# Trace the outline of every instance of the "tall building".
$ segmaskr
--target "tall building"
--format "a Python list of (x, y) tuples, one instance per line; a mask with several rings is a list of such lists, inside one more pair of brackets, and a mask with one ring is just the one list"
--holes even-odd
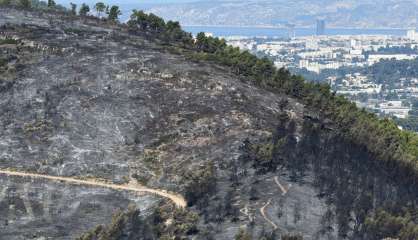
[(411, 40), (416, 41), (418, 40), (418, 34), (415, 29), (410, 29), (412, 30), (408, 30), (407, 33), (407, 38)]
[(289, 39), (292, 39), (296, 37), (295, 26), (294, 24), (287, 24), (288, 36)]
[(316, 31), (316, 35), (320, 36), (321, 35), (325, 35), (325, 20), (317, 20)]
[(354, 49), (357, 47), (357, 41), (354, 39), (350, 39), (350, 46), (353, 50)]

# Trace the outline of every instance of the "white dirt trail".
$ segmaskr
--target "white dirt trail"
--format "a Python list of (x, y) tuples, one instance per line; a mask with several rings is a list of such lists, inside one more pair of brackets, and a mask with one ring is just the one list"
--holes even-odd
[(122, 185), (107, 183), (96, 180), (82, 180), (74, 178), (68, 177), (63, 177), (32, 173), (23, 172), (10, 170), (0, 170), (0, 174), (10, 176), (37, 179), (43, 179), (56, 182), (64, 182), (75, 185), (81, 185), (95, 187), (99, 187), (111, 189), (121, 191), (128, 191), (136, 193), (147, 193), (157, 195), (164, 198), (171, 200), (177, 207), (181, 208), (185, 208), (187, 205), (186, 201), (183, 196), (175, 193), (169, 192), (165, 190), (155, 189), (145, 187), (138, 184), (126, 184)]
[(268, 218), (265, 212), (265, 209), (269, 204), (270, 206), (271, 200), (270, 198), (267, 203), (261, 208), (260, 207), (260, 212), (265, 220), (270, 224), (272, 225), (274, 230), (278, 229), (278, 227), (273, 221)]
[[(265, 214), (265, 209), (271, 204), (271, 200), (273, 199), (269, 199), (267, 203), (262, 207), (260, 208), (260, 212), (263, 217), (269, 224), (273, 226), (274, 230), (278, 229), (278, 227), (273, 221), (268, 218), (266, 212)], [(289, 189), (286, 189), (280, 182), (278, 176), (274, 177), (274, 180), (277, 185), (282, 193), (282, 196), (284, 196), (288, 193)], [(290, 186), (289, 187), (290, 189)]]
[(274, 180), (277, 185), (281, 191), (282, 192), (282, 196), (285, 196), (288, 192), (289, 189), (286, 189), (280, 182), (278, 177), (276, 177), (278, 176), (274, 177)]

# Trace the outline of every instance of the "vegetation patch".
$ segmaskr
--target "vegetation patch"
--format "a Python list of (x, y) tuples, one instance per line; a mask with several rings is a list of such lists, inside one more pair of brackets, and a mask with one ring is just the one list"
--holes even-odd
[(370, 217), (366, 219), (366, 231), (369, 235), (371, 239), (382, 239), (390, 237), (395, 238), (402, 239), (400, 240), (418, 239), (418, 227), (415, 222), (413, 217), (408, 210), (406, 214), (393, 215), (384, 210), (380, 210), (374, 217)]
[(8, 60), (4, 58), (0, 58), (0, 68), (3, 68), (7, 66), (8, 62)]
[(67, 28), (63, 30), (65, 31), (64, 32), (67, 34), (73, 34), (80, 35), (84, 32), (80, 29), (72, 28)]
[(143, 185), (147, 185), (149, 181), (151, 178), (151, 176), (146, 176), (142, 174), (139, 174), (136, 173), (132, 174), (132, 177), (138, 181), (138, 183), (139, 183)]
[(27, 133), (44, 132), (49, 130), (52, 128), (50, 127), (51, 123), (49, 121), (45, 120), (39, 120), (41, 121), (36, 121), (32, 123), (28, 123), (24, 124), (23, 130), (24, 128), (25, 133)]
[(4, 39), (0, 39), (0, 45), (4, 45), (9, 44), (15, 45), (19, 44), (19, 41), (11, 38), (6, 38)]
[(172, 205), (162, 204), (156, 208), (152, 214), (146, 217), (141, 216), (140, 210), (133, 205), (129, 205), (127, 212), (118, 211), (113, 215), (111, 223), (108, 226), (100, 225), (76, 239), (78, 240), (108, 240), (131, 239), (159, 239), (163, 240), (176, 239), (189, 239), (187, 236), (198, 233), (197, 223), (199, 219), (197, 214), (185, 209), (176, 208)]
[(145, 150), (143, 155), (142, 156), (142, 160), (146, 163), (150, 165), (156, 164), (159, 160), (159, 152), (155, 150)]
[(156, 148), (164, 144), (170, 144), (172, 143), (178, 138), (179, 134), (177, 133), (170, 133), (172, 134), (167, 134), (162, 136), (156, 141), (151, 144), (151, 147)]
[[(143, 154), (139, 157), (139, 162), (144, 163), (147, 169), (151, 170), (153, 172), (158, 175), (161, 171), (161, 151), (157, 150), (149, 149), (145, 149)], [(148, 177), (141, 178), (140, 176), (138, 180), (138, 178), (135, 178), (142, 183), (147, 182), (149, 181)]]
[(214, 164), (211, 162), (207, 163), (207, 164), (196, 169), (191, 170), (186, 173), (183, 179), (183, 183), (185, 186), (185, 197), (188, 202), (188, 206), (192, 206), (200, 201), (209, 201), (209, 198), (215, 193), (217, 184), (216, 171)]

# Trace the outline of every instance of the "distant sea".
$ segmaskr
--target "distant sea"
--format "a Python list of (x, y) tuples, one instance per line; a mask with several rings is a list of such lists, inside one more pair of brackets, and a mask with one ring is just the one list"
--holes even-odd
[[(221, 37), (237, 36), (252, 37), (260, 37), (279, 38), (288, 37), (288, 30), (285, 28), (261, 27), (243, 27), (221, 26), (182, 26), (185, 31), (195, 34), (202, 32), (209, 32), (214, 34), (214, 36)], [(404, 36), (407, 30), (399, 29), (354, 29), (330, 28), (325, 31), (325, 35), (381, 35)], [(158, 6), (163, 0), (154, 3), (151, 1), (139, 1), (133, 5), (132, 1), (125, 3), (122, 2), (117, 4), (120, 8), (123, 14), (119, 17), (122, 22), (126, 22), (129, 18), (132, 12), (132, 9), (148, 10), (155, 6)], [(295, 31), (296, 37), (309, 36), (316, 35), (316, 29), (304, 28), (296, 28)], [(83, 2), (93, 5), (95, 1), (91, 0), (73, 0), (72, 2), (79, 4)], [(64, 0), (56, 0), (56, 2), (68, 7), (70, 1)]]
[[(213, 26), (183, 26), (183, 29), (194, 34), (201, 32), (207, 32), (211, 33), (215, 36), (220, 37), (236, 36), (253, 37), (267, 37), (272, 38), (276, 37), (279, 38), (288, 37), (288, 30), (284, 28), (251, 27), (235, 27)], [(325, 30), (325, 35), (381, 35), (402, 36), (406, 36), (406, 30), (400, 29), (352, 29), (334, 28), (330, 28)], [(295, 31), (296, 37), (311, 36), (316, 35), (316, 29), (302, 28), (296, 28)]]
[[(252, 37), (267, 37), (272, 38), (276, 37), (279, 38), (288, 37), (288, 30), (285, 28), (261, 27), (240, 27), (218, 26), (182, 26), (184, 30), (196, 34), (200, 32), (209, 32), (219, 37), (237, 36)], [(402, 36), (406, 35), (406, 30), (398, 29), (354, 29), (332, 28), (328, 28), (325, 33), (327, 35), (383, 35)], [(140, 1), (133, 3), (135, 0), (124, 2), (113, 0), (114, 3), (118, 2), (117, 4), (121, 9), (123, 14), (119, 17), (122, 22), (126, 22), (129, 18), (132, 12), (132, 9), (138, 9), (146, 11), (155, 6), (159, 6), (162, 2), (169, 1), (165, 0), (154, 1), (150, 0), (146, 1)], [(296, 28), (295, 31), (296, 37), (307, 36), (312, 36), (316, 34), (316, 29), (304, 28)], [(85, 2), (91, 6), (97, 1), (89, 0), (73, 0), (72, 2), (79, 4)], [(70, 2), (66, 0), (56, 0), (56, 2), (68, 7)]]

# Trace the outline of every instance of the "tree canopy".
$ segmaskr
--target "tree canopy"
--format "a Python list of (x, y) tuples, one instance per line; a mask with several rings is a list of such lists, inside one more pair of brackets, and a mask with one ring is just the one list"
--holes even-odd
[(80, 16), (88, 16), (86, 15), (90, 12), (90, 8), (87, 4), (83, 3), (80, 8), (79, 13)]
[(119, 8), (119, 7), (114, 5), (114, 6), (111, 7), (108, 13), (108, 20), (113, 21), (117, 21), (119, 17), (119, 15), (121, 15), (122, 14)]
[(53, 8), (57, 5), (56, 4), (54, 0), (48, 0), (48, 3), (47, 4), (49, 8)]
[(101, 2), (99, 2), (95, 4), (95, 10), (98, 14), (98, 17), (101, 17), (101, 14), (106, 10), (106, 6), (105, 3)]

